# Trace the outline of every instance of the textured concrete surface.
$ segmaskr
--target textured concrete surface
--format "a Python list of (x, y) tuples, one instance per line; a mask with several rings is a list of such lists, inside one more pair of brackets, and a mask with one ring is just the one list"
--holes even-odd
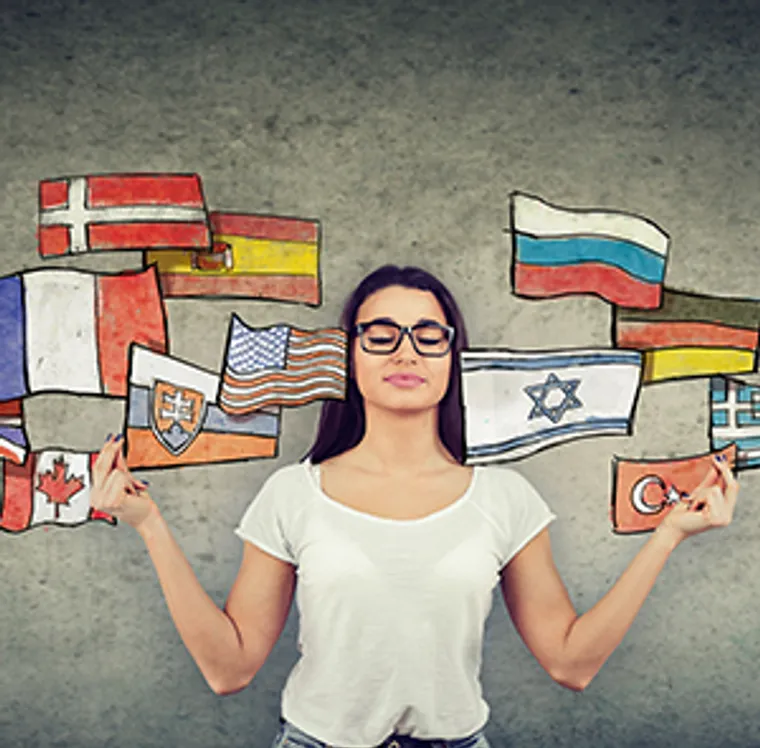
[[(669, 0), (570, 3), (481, 0), (466, 2), (233, 1), (199, 2), (5, 0), (0, 5), (0, 256), (4, 274), (39, 265), (34, 237), (37, 180), (74, 173), (117, 171), (198, 171), (211, 208), (319, 217), (324, 224), (323, 305), (318, 309), (249, 301), (168, 301), (172, 352), (206, 367), (219, 367), (230, 311), (261, 324), (283, 320), (302, 325), (334, 324), (345, 295), (366, 272), (385, 261), (420, 263), (447, 281), (464, 308), (473, 344), (534, 348), (609, 344), (610, 307), (591, 297), (532, 303), (512, 297), (507, 286), (506, 197), (513, 188), (533, 192), (559, 204), (619, 208), (646, 214), (673, 236), (667, 283), (683, 290), (757, 297), (760, 164), (759, 18), (752, 2)], [(54, 528), (0, 536), (0, 746), (72, 748), (267, 747), (276, 729), (281, 688), (296, 656), (296, 609), (270, 658), (249, 689), (219, 698), (207, 688), (173, 627), (146, 552), (135, 532), (95, 524), (74, 530)], [(552, 683), (526, 651), (497, 596), (487, 631), (482, 682), (493, 713), (485, 732), (495, 746), (760, 746), (760, 703), (755, 670), (760, 659), (758, 475), (745, 471), (734, 525), (688, 541), (675, 552), (626, 638), (584, 694), (571, 693)], [(649, 386), (641, 395), (634, 436), (578, 441), (521, 462), (560, 518), (551, 529), (557, 563), (578, 610), (586, 610), (608, 589), (647, 538), (613, 536), (607, 515), (611, 455), (662, 457), (706, 449), (707, 382), (698, 380)], [(276, 461), (143, 473), (206, 590), (222, 605), (237, 570), (242, 546), (231, 530), (262, 481), (275, 467), (300, 457), (312, 438), (318, 405), (287, 413), (280, 456)], [(96, 449), (121, 420), (120, 404), (57, 396), (28, 402), (32, 441)], [(51, 265), (113, 270), (135, 266), (138, 254), (49, 261)]]

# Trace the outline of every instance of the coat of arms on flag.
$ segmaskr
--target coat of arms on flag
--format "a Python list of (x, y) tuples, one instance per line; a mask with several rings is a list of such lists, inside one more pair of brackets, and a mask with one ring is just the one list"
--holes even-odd
[(654, 530), (673, 507), (680, 502), (700, 484), (711, 467), (714, 455), (721, 455), (726, 458), (729, 466), (733, 468), (736, 460), (736, 446), (733, 444), (717, 452), (674, 460), (670, 459), (656, 460), (628, 460), (617, 457), (613, 458), (613, 483), (611, 509), (611, 517), (614, 533), (629, 534)]
[(210, 217), (214, 245), (213, 252), (149, 251), (145, 253), (145, 264), (157, 263), (163, 297), (259, 298), (318, 306), (321, 302), (319, 259), (321, 248), (321, 226), (316, 220), (265, 215), (211, 212)]
[(56, 450), (45, 450), (31, 453), (23, 465), (16, 465), (0, 459), (0, 530), (12, 533), (17, 533), (39, 525), (51, 525), (76, 526), (92, 520), (102, 520), (114, 526), (117, 522), (111, 515), (90, 507), (90, 491), (92, 483), (91, 469), (97, 457), (96, 453), (71, 452)]
[(108, 174), (59, 178), (41, 181), (39, 187), (39, 254), (44, 257), (81, 253), (90, 251), (177, 248), (211, 250), (211, 232), (199, 175), (192, 174)]
[(736, 470), (760, 467), (760, 385), (748, 383), (732, 377), (715, 376), (710, 379), (710, 424), (709, 433), (712, 450), (722, 449), (731, 444), (736, 443)]
[(249, 327), (233, 314), (231, 320), (219, 397), (219, 405), (225, 412), (238, 415), (253, 412), (266, 406), (298, 406), (322, 399), (344, 399), (346, 387), (347, 353), (347, 335), (341, 328), (328, 328), (309, 331), (300, 330), (285, 324), (257, 329)]
[(542, 352), (525, 352), (506, 350), (469, 350), (461, 352), (462, 387), (467, 465), (517, 459), (562, 442), (583, 437), (629, 434), (641, 380), (641, 353), (608, 349), (586, 349)]
[(157, 353), (136, 344), (132, 351), (126, 419), (126, 461), (129, 467), (149, 468), (233, 461), (276, 456), (280, 426), (280, 412), (278, 408), (266, 408), (246, 416), (230, 416), (217, 405), (216, 398), (219, 387), (219, 375), (173, 357)]
[(655, 310), (629, 310), (615, 307), (613, 314), (614, 343), (618, 348), (636, 349), (644, 352), (643, 383), (684, 378), (702, 377), (716, 374), (747, 373), (755, 370), (758, 344), (758, 326), (760, 322), (760, 301), (708, 296), (664, 289), (661, 307)]
[(511, 281), (514, 294), (530, 298), (545, 298), (574, 294), (593, 294), (620, 306), (639, 308), (656, 308), (660, 304), (662, 284), (664, 280), (669, 241), (668, 235), (648, 218), (619, 211), (560, 208), (534, 196), (515, 192), (510, 195), (509, 208), (512, 251)]
[(45, 391), (125, 397), (129, 346), (134, 341), (158, 351), (165, 351), (167, 344), (167, 323), (155, 267), (140, 271), (127, 271), (116, 274), (99, 274), (69, 269), (36, 269), (0, 278), (0, 342), (4, 350), (0, 362), (0, 403)]

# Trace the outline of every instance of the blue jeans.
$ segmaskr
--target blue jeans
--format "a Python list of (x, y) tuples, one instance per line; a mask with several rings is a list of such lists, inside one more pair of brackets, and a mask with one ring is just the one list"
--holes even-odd
[[(404, 736), (391, 735), (377, 748), (492, 748), (480, 729), (468, 737), (449, 740), (425, 740)], [(280, 717), (281, 726), (270, 748), (339, 748), (327, 744), (299, 730), (296, 726)]]

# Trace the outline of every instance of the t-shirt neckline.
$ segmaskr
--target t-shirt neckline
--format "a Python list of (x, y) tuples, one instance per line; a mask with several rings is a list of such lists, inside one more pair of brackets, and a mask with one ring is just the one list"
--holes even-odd
[(321, 477), (319, 464), (314, 465), (307, 458), (302, 464), (310, 484), (316, 495), (326, 502), (344, 511), (379, 523), (399, 525), (414, 525), (427, 522), (447, 514), (468, 501), (473, 491), (480, 472), (479, 466), (474, 466), (470, 481), (464, 493), (450, 504), (443, 508), (421, 517), (409, 519), (397, 519), (377, 516), (348, 506), (327, 495), (321, 488)]

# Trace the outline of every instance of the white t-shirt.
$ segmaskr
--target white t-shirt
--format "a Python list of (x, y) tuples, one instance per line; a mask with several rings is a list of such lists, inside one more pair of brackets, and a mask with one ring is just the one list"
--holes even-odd
[(480, 675), (484, 626), (503, 565), (556, 517), (529, 482), (511, 468), (476, 466), (468, 490), (452, 504), (424, 518), (408, 520), (383, 519), (343, 505), (321, 492), (318, 467), (305, 462), (283, 467), (271, 475), (247, 509), (234, 533), (297, 568), (296, 601), (299, 613), (299, 659), (288, 677), (282, 696), (281, 715), (303, 731), (328, 744), (350, 748), (375, 747), (394, 732), (422, 739), (457, 739), (483, 728), (491, 712), (481, 693)]

